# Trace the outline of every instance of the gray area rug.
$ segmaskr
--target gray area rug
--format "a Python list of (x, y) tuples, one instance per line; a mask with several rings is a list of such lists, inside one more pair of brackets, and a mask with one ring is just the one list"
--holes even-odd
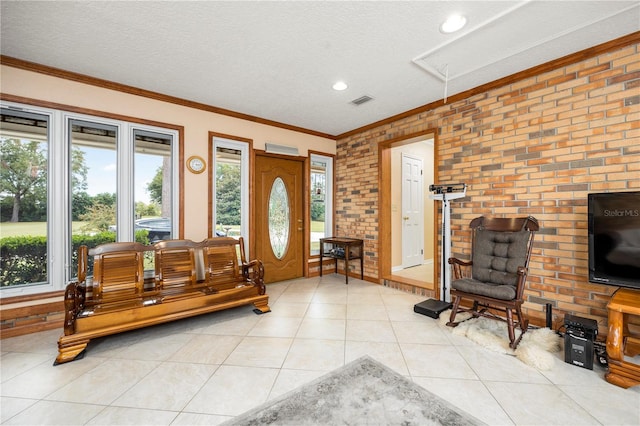
[(479, 425), (483, 423), (368, 356), (364, 356), (276, 399), (272, 400), (225, 423), (225, 425), (419, 425)]

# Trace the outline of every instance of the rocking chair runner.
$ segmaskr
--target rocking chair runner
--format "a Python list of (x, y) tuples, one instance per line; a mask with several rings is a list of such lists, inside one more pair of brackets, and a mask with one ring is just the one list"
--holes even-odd
[[(528, 326), (528, 320), (524, 319), (521, 308), (524, 290), (535, 232), (539, 230), (539, 225), (536, 219), (530, 216), (519, 218), (497, 218), (479, 217), (472, 220), (470, 224), (472, 231), (472, 260), (467, 262), (452, 257), (448, 261), (453, 268), (454, 278), (451, 284), (451, 293), (453, 304), (448, 326), (457, 326), (455, 319), (458, 312), (469, 312), (475, 317), (481, 316), (506, 321), (511, 348), (515, 350)], [(472, 300), (472, 308), (466, 308), (459, 306), (462, 299)], [(505, 312), (506, 318), (499, 317), (491, 311)], [(520, 327), (521, 332), (516, 340), (515, 327)], [(513, 310), (517, 314), (514, 321)]]

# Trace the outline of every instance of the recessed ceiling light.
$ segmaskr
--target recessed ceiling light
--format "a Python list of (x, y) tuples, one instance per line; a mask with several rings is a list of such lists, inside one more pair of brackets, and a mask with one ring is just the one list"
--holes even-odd
[(440, 29), (441, 33), (451, 33), (459, 30), (465, 26), (466, 22), (466, 18), (461, 15), (451, 15), (446, 21), (441, 24)]
[(341, 81), (337, 81), (332, 87), (333, 89), (337, 91), (341, 91), (347, 89), (348, 85), (345, 82)]

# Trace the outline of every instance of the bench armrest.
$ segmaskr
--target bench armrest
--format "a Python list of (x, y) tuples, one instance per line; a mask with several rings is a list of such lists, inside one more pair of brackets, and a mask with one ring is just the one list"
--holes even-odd
[(242, 274), (244, 279), (252, 283), (259, 288), (259, 294), (261, 295), (265, 294), (266, 291), (264, 283), (264, 270), (263, 263), (259, 260), (256, 259), (248, 262), (244, 262), (241, 264)]
[(66, 287), (64, 297), (64, 309), (65, 313), (64, 328), (64, 335), (70, 335), (75, 333), (75, 324), (77, 315), (84, 309), (86, 297), (86, 282), (81, 282), (75, 281), (69, 283)]

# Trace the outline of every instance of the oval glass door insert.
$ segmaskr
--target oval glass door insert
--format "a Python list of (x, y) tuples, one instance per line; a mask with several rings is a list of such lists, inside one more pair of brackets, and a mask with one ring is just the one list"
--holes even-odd
[(268, 224), (270, 241), (273, 252), (277, 259), (282, 259), (286, 252), (288, 244), (290, 224), (289, 205), (289, 199), (284, 181), (278, 176), (274, 181), (269, 198)]

